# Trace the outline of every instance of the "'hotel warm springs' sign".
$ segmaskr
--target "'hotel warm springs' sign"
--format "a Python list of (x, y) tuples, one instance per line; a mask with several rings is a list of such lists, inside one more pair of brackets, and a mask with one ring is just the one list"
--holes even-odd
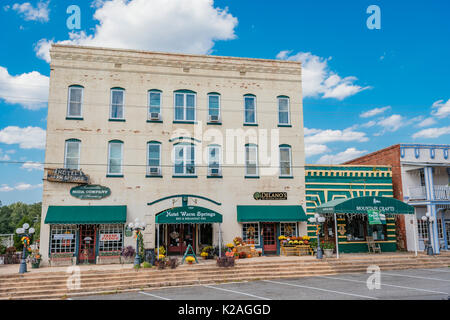
[(111, 194), (111, 190), (107, 187), (102, 186), (98, 185), (84, 185), (80, 186), (74, 187), (70, 190), (70, 194), (75, 197), (84, 200), (98, 200), (106, 197), (110, 195)]
[(222, 215), (210, 209), (198, 206), (183, 206), (166, 210), (157, 215), (155, 220), (157, 224), (161, 224), (194, 223), (222, 223)]

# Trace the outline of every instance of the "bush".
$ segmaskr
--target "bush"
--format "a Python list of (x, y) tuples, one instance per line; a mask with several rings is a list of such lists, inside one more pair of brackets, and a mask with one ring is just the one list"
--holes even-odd
[(235, 263), (235, 261), (233, 257), (221, 257), (217, 258), (217, 266), (222, 267), (234, 267)]
[(5, 246), (1, 244), (0, 245), (0, 255), (6, 254), (6, 250), (7, 250), (6, 246)]
[(143, 268), (152, 268), (152, 265), (148, 262), (144, 262), (142, 265)]
[(159, 269), (161, 270), (166, 268), (168, 265), (168, 261), (167, 263), (166, 259), (159, 259), (161, 260), (156, 260), (155, 262), (155, 266)]
[(174, 269), (179, 265), (178, 260), (178, 259), (174, 257), (175, 258), (169, 258), (168, 265), (171, 269)]
[[(217, 256), (218, 258), (219, 254), (219, 247), (217, 246), (215, 246), (213, 250), (213, 253), (209, 255), (211, 256), (209, 257)], [(225, 256), (225, 252), (227, 252), (228, 248), (224, 246), (223, 245), (221, 250), (222, 257)]]
[(134, 257), (136, 253), (135, 249), (131, 246), (126, 246), (128, 247), (123, 248), (121, 254), (122, 257), (129, 258)]

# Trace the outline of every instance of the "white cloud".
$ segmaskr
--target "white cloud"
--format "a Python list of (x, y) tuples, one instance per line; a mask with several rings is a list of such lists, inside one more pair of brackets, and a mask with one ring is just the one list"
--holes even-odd
[(320, 144), (305, 144), (305, 153), (306, 157), (312, 156), (324, 153), (331, 151), (330, 150), (326, 145)]
[(45, 149), (45, 132), (42, 128), (29, 126), (25, 128), (21, 128), (16, 126), (8, 126), (0, 131), (0, 143), (9, 144), (19, 144), (20, 148), (25, 149)]
[(416, 125), (419, 127), (423, 127), (430, 126), (436, 123), (436, 120), (434, 118), (430, 117), (428, 118), (427, 118), (422, 121), (418, 124)]
[(302, 77), (303, 97), (313, 97), (334, 98), (340, 100), (342, 100), (357, 93), (369, 88), (371, 87), (362, 87), (354, 83), (358, 78), (351, 76), (342, 78), (337, 74), (329, 70), (328, 62), (332, 58), (322, 58), (309, 52), (300, 52), (294, 55), (291, 55), (291, 51), (282, 51), (277, 54), (277, 59), (297, 61), (302, 61)]
[(372, 120), (370, 121), (369, 121), (361, 125), (361, 127), (368, 128), (375, 126), (377, 123), (376, 121)]
[(31, 171), (35, 170), (42, 171), (44, 168), (43, 164), (36, 162), (28, 161), (21, 166), (22, 169), (26, 169), (27, 171)]
[(24, 20), (29, 21), (49, 22), (49, 13), (50, 11), (48, 7), (50, 1), (45, 2), (41, 1), (37, 3), (37, 7), (33, 7), (28, 1), (22, 4), (15, 3), (12, 7), (5, 8), (6, 11), (10, 8), (23, 16)]
[(327, 130), (313, 129), (314, 130), (318, 130), (312, 134), (305, 137), (305, 144), (322, 144), (331, 142), (344, 141), (352, 141), (365, 142), (369, 140), (364, 132), (354, 131), (351, 127), (343, 130), (337, 130), (325, 129)]
[(34, 185), (33, 185), (26, 183), (18, 183), (16, 186), (12, 187), (9, 186), (5, 184), (2, 184), (0, 187), (0, 192), (10, 192), (15, 190), (20, 191), (32, 190), (33, 189), (40, 188), (44, 185), (42, 183)]
[(434, 128), (432, 128), (424, 129), (412, 135), (414, 136), (411, 136), (415, 139), (416, 138), (437, 138), (443, 135), (445, 135), (450, 134), (450, 126), (446, 126), (448, 127)]
[(15, 76), (10, 75), (7, 69), (0, 66), (0, 99), (3, 99), (6, 103), (13, 104), (21, 104), (25, 109), (36, 110), (47, 105), (49, 89), (49, 78), (35, 71)]
[[(99, 21), (95, 28), (94, 34), (88, 35), (84, 31), (69, 33), (69, 40), (61, 41), (56, 43), (133, 49), (204, 54), (210, 53), (215, 41), (220, 40), (230, 40), (235, 38), (234, 29), (239, 21), (228, 12), (228, 8), (223, 9), (214, 7), (213, 0), (193, 0), (189, 1), (183, 0), (111, 0), (109, 1), (96, 1), (92, 4), (96, 9), (93, 18)], [(41, 39), (35, 48), (38, 56), (49, 62), (48, 48), (52, 40)]]
[(383, 127), (383, 133), (387, 131), (390, 132), (394, 132), (398, 130), (398, 129), (406, 124), (406, 121), (404, 117), (398, 114), (395, 114), (390, 116), (379, 121), (378, 122), (377, 124)]
[(1, 150), (0, 148), (0, 161), (7, 161), (11, 159), (7, 153), (9, 152), (3, 152), (2, 148)]
[(347, 148), (346, 150), (335, 155), (325, 155), (320, 158), (317, 162), (317, 163), (324, 164), (339, 164), (353, 159), (361, 156), (362, 155), (368, 151), (364, 150), (357, 150), (357, 149), (353, 147), (351, 148)]
[(375, 108), (365, 112), (361, 113), (360, 116), (362, 118), (366, 118), (370, 117), (383, 113), (391, 108), (390, 106), (386, 106), (386, 107), (379, 108)]
[(437, 117), (438, 118), (444, 118), (450, 116), (450, 99), (445, 103), (442, 102), (445, 100), (440, 100), (433, 103), (432, 108), (436, 110), (432, 111), (432, 115)]

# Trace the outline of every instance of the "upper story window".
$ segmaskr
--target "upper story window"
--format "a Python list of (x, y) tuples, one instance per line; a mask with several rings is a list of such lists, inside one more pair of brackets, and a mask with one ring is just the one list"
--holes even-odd
[(115, 120), (123, 120), (124, 118), (124, 110), (125, 94), (125, 90), (121, 88), (115, 88), (111, 89), (111, 98), (110, 115), (110, 119)]
[(148, 154), (147, 175), (161, 175), (161, 142), (152, 141), (147, 144), (148, 152)]
[(108, 175), (122, 175), (123, 173), (123, 142), (118, 140), (114, 140), (109, 142), (108, 149)]
[(279, 96), (278, 99), (278, 123), (282, 125), (289, 125), (290, 123), (290, 108), (289, 97), (283, 96)]
[(280, 153), (280, 176), (285, 176), (291, 177), (292, 175), (291, 154), (291, 147), (288, 145), (280, 145), (279, 151)]
[(68, 102), (67, 117), (70, 118), (81, 118), (82, 116), (83, 91), (85, 89), (81, 86), (75, 85), (69, 87), (68, 96)]
[(245, 147), (245, 160), (246, 170), (245, 175), (248, 176), (258, 176), (258, 156), (257, 145), (251, 144), (247, 144)]
[(179, 143), (174, 146), (174, 175), (195, 175), (196, 171), (195, 166), (195, 145), (183, 143)]
[(208, 176), (221, 176), (221, 167), (220, 163), (221, 163), (220, 159), (221, 155), (220, 150), (220, 146), (216, 145), (210, 145), (212, 146), (208, 146)]
[(209, 93), (208, 96), (208, 121), (211, 122), (220, 122), (220, 94), (216, 93)]
[(245, 95), (244, 98), (244, 124), (256, 124), (256, 97), (253, 95)]
[(149, 107), (149, 111), (148, 109), (149, 114), (148, 116), (150, 120), (161, 120), (161, 112), (162, 96), (162, 92), (159, 90), (154, 89), (149, 91), (148, 95)]
[(195, 121), (196, 115), (196, 93), (192, 91), (184, 90), (176, 91), (175, 90), (174, 97), (175, 112), (174, 119), (176, 121)]
[(65, 147), (64, 168), (69, 169), (80, 169), (80, 155), (81, 141), (76, 139), (70, 139), (65, 141)]

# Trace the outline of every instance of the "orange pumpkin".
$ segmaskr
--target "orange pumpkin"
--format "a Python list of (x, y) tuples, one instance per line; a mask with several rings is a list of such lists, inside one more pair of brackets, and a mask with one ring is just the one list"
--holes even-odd
[(249, 254), (248, 253), (247, 258), (251, 258), (252, 256), (253, 255)]
[(237, 250), (238, 249), (234, 248), (233, 247), (232, 252), (236, 252)]

